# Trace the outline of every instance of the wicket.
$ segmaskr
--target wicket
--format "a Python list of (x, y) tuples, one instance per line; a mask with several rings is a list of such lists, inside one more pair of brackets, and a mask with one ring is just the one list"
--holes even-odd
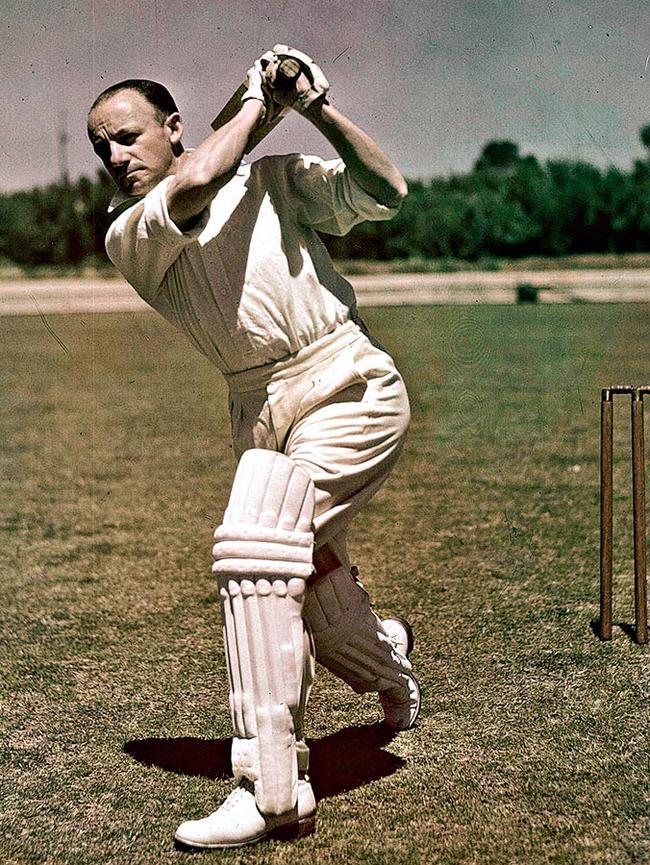
[(632, 498), (633, 510), (635, 610), (635, 641), (640, 645), (648, 642), (647, 611), (646, 517), (645, 488), (644, 422), (644, 394), (650, 394), (650, 386), (612, 386), (601, 391), (600, 513), (600, 639), (610, 641), (612, 634), (613, 489), (613, 397), (618, 394), (629, 395), (631, 399)]

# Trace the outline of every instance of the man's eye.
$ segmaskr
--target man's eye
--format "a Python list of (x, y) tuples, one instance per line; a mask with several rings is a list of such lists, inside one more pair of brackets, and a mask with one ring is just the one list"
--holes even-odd
[(138, 134), (136, 133), (126, 134), (128, 135), (119, 136), (118, 143), (128, 146), (132, 144), (137, 140)]
[(100, 158), (104, 158), (104, 156), (110, 152), (110, 148), (108, 142), (101, 140), (93, 143), (93, 148), (95, 152)]

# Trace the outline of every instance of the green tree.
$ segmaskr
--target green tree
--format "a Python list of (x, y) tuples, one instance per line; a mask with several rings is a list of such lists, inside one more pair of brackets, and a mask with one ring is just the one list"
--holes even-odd
[(650, 149), (650, 124), (647, 124), (640, 129), (639, 134), (640, 140), (644, 147)]
[(511, 169), (516, 165), (519, 159), (519, 149), (518, 145), (508, 140), (494, 140), (487, 143), (483, 148), (481, 153), (474, 166), (474, 171), (480, 171), (486, 169), (506, 170)]

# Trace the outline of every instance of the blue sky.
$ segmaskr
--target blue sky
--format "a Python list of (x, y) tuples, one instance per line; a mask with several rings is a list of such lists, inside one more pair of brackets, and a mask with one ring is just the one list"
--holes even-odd
[[(0, 190), (10, 190), (53, 181), (58, 176), (57, 137), (64, 124), (69, 134), (68, 160), (71, 176), (95, 172), (95, 159), (85, 138), (85, 116), (93, 97), (108, 84), (127, 77), (150, 77), (164, 82), (176, 96), (186, 123), (186, 145), (194, 145), (209, 131), (209, 123), (233, 91), (252, 60), (277, 41), (287, 41), (313, 55), (330, 79), (335, 104), (378, 140), (408, 177), (427, 177), (469, 169), (486, 140), (507, 137), (540, 158), (578, 158), (626, 167), (643, 154), (637, 130), (650, 121), (650, 24), (647, 2), (550, 2), (531, 0), (464, 2), (405, 0), (238, 2), (159, 0), (113, 0), (109, 3), (23, 0), (4, 0), (0, 49), (0, 90), (6, 118), (0, 130)], [(330, 155), (329, 146), (297, 115), (284, 122), (256, 153), (299, 150)]]

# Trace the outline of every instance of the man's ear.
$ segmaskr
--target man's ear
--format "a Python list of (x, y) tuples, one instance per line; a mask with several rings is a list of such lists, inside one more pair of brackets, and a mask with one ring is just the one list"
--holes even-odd
[(183, 149), (181, 142), (183, 131), (183, 123), (179, 112), (174, 112), (165, 118), (165, 125), (168, 131), (170, 142), (175, 155), (178, 155)]

